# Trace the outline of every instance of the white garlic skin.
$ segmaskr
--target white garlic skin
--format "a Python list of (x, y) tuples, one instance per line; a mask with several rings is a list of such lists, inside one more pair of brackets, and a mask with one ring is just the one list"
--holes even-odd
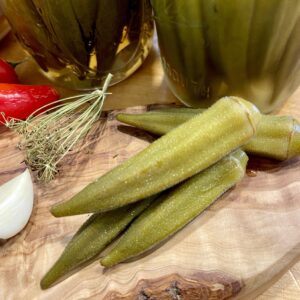
[(0, 187), (0, 239), (7, 239), (19, 233), (26, 225), (32, 213), (34, 196), (33, 186), (30, 173), (27, 168), (23, 173), (14, 178), (1, 186)]

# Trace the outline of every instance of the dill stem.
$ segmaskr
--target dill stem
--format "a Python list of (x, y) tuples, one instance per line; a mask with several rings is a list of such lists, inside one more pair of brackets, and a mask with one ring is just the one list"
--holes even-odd
[(61, 161), (78, 142), (82, 138), (88, 134), (93, 125), (99, 118), (107, 95), (106, 91), (113, 75), (109, 74), (104, 83), (102, 90), (95, 90), (88, 94), (82, 94), (65, 98), (55, 101), (40, 108), (34, 112), (25, 120), (18, 120), (14, 119), (5, 121), (7, 127), (14, 129), (23, 137), (21, 144), (22, 148), (26, 150), (26, 162), (33, 171), (37, 171), (37, 178), (46, 181), (53, 179), (58, 170), (58, 165)]

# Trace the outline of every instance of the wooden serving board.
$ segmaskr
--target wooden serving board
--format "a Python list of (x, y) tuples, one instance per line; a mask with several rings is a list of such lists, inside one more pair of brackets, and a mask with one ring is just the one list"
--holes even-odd
[[(300, 179), (299, 175), (300, 159), (294, 159), (282, 163), (254, 158), (250, 162), (251, 176), (246, 176), (242, 182), (222, 197), (206, 211), (172, 238), (141, 258), (104, 271), (97, 261), (47, 291), (40, 291), (39, 281), (61, 252), (74, 233), (87, 216), (68, 217), (56, 219), (49, 212), (49, 207), (55, 203), (67, 199), (94, 179), (144, 148), (154, 138), (141, 131), (120, 125), (115, 119), (116, 110), (107, 114), (80, 154), (72, 154), (65, 160), (62, 171), (58, 178), (48, 185), (35, 183), (35, 207), (29, 223), (23, 232), (6, 242), (2, 241), (0, 252), (0, 299), (144, 299), (226, 299), (231, 296), (249, 299), (261, 291), (272, 280), (297, 260), (300, 252), (300, 204), (298, 197), (300, 190)], [(19, 174), (24, 169), (23, 156), (15, 147), (17, 140), (16, 135), (2, 128), (0, 147), (0, 184)], [(137, 107), (125, 110), (136, 113), (144, 111), (147, 107)]]
[[(253, 299), (271, 285), (295, 263), (300, 259), (300, 204), (298, 197), (300, 191), (299, 158), (280, 163), (251, 157), (248, 174), (241, 183), (222, 197), (206, 211), (172, 238), (139, 259), (119, 265), (109, 270), (104, 270), (96, 261), (47, 291), (42, 291), (39, 286), (40, 279), (54, 262), (77, 229), (88, 216), (80, 216), (55, 219), (49, 212), (49, 207), (53, 204), (67, 199), (94, 179), (144, 148), (153, 140), (152, 136), (139, 130), (121, 126), (114, 118), (117, 110), (108, 113), (79, 155), (72, 154), (65, 160), (63, 169), (58, 178), (48, 185), (35, 183), (35, 204), (32, 216), (26, 228), (17, 236), (7, 241), (0, 241), (0, 300), (61, 299), (65, 300), (94, 299), (175, 299), (182, 300), (205, 299), (227, 299), (231, 297), (238, 299)], [(122, 107), (137, 103), (170, 102), (174, 100), (165, 86), (156, 53), (152, 53), (143, 68), (125, 82), (111, 89), (113, 95), (108, 98), (107, 108)], [(15, 148), (19, 137), (0, 126), (0, 185), (20, 173), (25, 169), (23, 154)], [(300, 89), (282, 108), (279, 114), (292, 114), (300, 121), (300, 108), (297, 100), (300, 96)], [(22, 82), (30, 83), (36, 73), (35, 67), (25, 67), (19, 71)], [(150, 108), (145, 106), (126, 109), (130, 112), (140, 112)], [(130, 98), (132, 102), (125, 102)]]

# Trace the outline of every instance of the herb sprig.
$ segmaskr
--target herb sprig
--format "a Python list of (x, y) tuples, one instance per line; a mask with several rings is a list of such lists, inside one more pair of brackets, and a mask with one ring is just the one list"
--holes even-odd
[(19, 147), (26, 151), (26, 163), (31, 170), (36, 171), (38, 180), (44, 181), (48, 182), (54, 178), (58, 171), (61, 160), (73, 149), (76, 144), (86, 136), (94, 124), (100, 117), (104, 102), (106, 97), (109, 93), (106, 92), (113, 75), (109, 74), (104, 83), (102, 90), (98, 89), (88, 94), (83, 94), (61, 99), (43, 107), (36, 111), (25, 120), (6, 119), (5, 125), (19, 133), (21, 136), (21, 140)]

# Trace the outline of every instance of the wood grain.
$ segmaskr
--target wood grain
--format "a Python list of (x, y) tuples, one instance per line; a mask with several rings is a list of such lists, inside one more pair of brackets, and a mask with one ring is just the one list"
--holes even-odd
[(219, 272), (208, 272), (206, 273), (202, 272), (193, 274), (193, 276), (183, 277), (178, 274), (171, 274), (171, 275), (155, 279), (145, 280), (140, 280), (134, 290), (124, 295), (117, 292), (112, 292), (106, 295), (103, 299), (112, 300), (151, 299), (172, 300), (177, 299), (186, 300), (225, 299), (235, 297), (243, 287), (243, 283), (240, 281)]
[[(33, 214), (27, 227), (17, 236), (7, 241), (2, 241), (0, 248), (0, 299), (110, 299), (192, 299), (225, 299), (234, 295), (237, 299), (252, 299), (267, 289), (285, 273), (284, 283), (276, 287), (274, 292), (267, 291), (260, 299), (298, 299), (300, 294), (298, 280), (300, 276), (299, 267), (293, 265), (299, 260), (300, 248), (300, 204), (298, 200), (300, 189), (300, 178), (299, 174), (300, 158), (281, 163), (257, 158), (251, 158), (250, 170), (254, 170), (255, 176), (248, 176), (237, 186), (221, 198), (204, 213), (169, 240), (146, 255), (108, 270), (104, 270), (97, 262), (93, 263), (54, 287), (46, 291), (40, 291), (39, 280), (56, 259), (79, 226), (89, 216), (80, 216), (57, 219), (50, 215), (49, 208), (52, 204), (67, 199), (91, 181), (145, 147), (153, 140), (152, 136), (135, 129), (121, 128), (114, 118), (116, 111), (107, 114), (101, 122), (102, 126), (92, 136), (87, 145), (80, 154), (72, 153), (64, 162), (62, 171), (57, 179), (48, 185), (35, 183), (35, 205)], [(112, 88), (113, 96), (108, 99), (106, 108), (122, 108), (130, 105), (136, 105), (142, 98), (142, 104), (177, 102), (167, 91), (155, 50), (147, 60), (146, 65), (124, 83)], [(0, 185), (20, 173), (25, 168), (23, 154), (16, 149), (17, 136), (4, 128), (0, 128)], [(297, 100), (300, 95), (299, 89), (282, 109), (279, 114), (292, 114), (300, 120), (300, 109)], [(34, 78), (42, 81), (33, 65), (29, 68), (19, 69), (21, 77), (29, 83), (36, 82)], [(133, 112), (145, 111), (145, 105), (126, 110)], [(293, 288), (285, 289), (293, 283)], [(31, 72), (35, 76), (27, 76)]]
[[(212, 287), (225, 285), (218, 275), (211, 277), (210, 284), (203, 284), (203, 277), (209, 272), (225, 274), (229, 287), (239, 282), (240, 291), (235, 293), (222, 289), (225, 294), (248, 298), (290, 265), (298, 258), (300, 247), (300, 233), (298, 229), (300, 217), (300, 204), (297, 200), (300, 189), (299, 173), (300, 159), (279, 163), (261, 159), (253, 158), (249, 166), (256, 171), (256, 177), (247, 177), (237, 186), (218, 201), (205, 212), (171, 239), (147, 255), (128, 263), (122, 264), (109, 270), (104, 270), (96, 262), (49, 290), (41, 292), (38, 281), (51, 265), (79, 226), (88, 216), (81, 216), (57, 219), (50, 215), (48, 208), (53, 204), (68, 198), (94, 179), (130, 156), (144, 148), (153, 138), (144, 132), (134, 129), (119, 131), (119, 124), (114, 117), (117, 111), (107, 114), (102, 123), (101, 131), (93, 135), (87, 147), (79, 154), (72, 154), (65, 160), (62, 172), (58, 178), (49, 185), (36, 184), (36, 203), (34, 212), (29, 224), (21, 234), (2, 245), (0, 254), (1, 274), (0, 289), (3, 293), (4, 299), (14, 299), (14, 293), (9, 287), (13, 284), (21, 299), (50, 299), (64, 295), (64, 299), (80, 299), (80, 297), (95, 297), (105, 299), (112, 295), (125, 295), (120, 298), (140, 294), (139, 283), (148, 280), (149, 290), (155, 292), (164, 291), (166, 286), (172, 286), (174, 280), (184, 287), (191, 288), (185, 280), (197, 273), (199, 279), (193, 288), (200, 298), (204, 288), (209, 293)], [(6, 131), (1, 134), (7, 138), (0, 143), (0, 153), (6, 153), (0, 162), (0, 184), (22, 171), (24, 167), (22, 155), (14, 146), (18, 138), (10, 132)], [(144, 111), (146, 107), (137, 107), (126, 110), (132, 112)], [(168, 279), (178, 273), (182, 280)], [(164, 284), (157, 290), (153, 280)], [(208, 299), (218, 299), (213, 295)]]

